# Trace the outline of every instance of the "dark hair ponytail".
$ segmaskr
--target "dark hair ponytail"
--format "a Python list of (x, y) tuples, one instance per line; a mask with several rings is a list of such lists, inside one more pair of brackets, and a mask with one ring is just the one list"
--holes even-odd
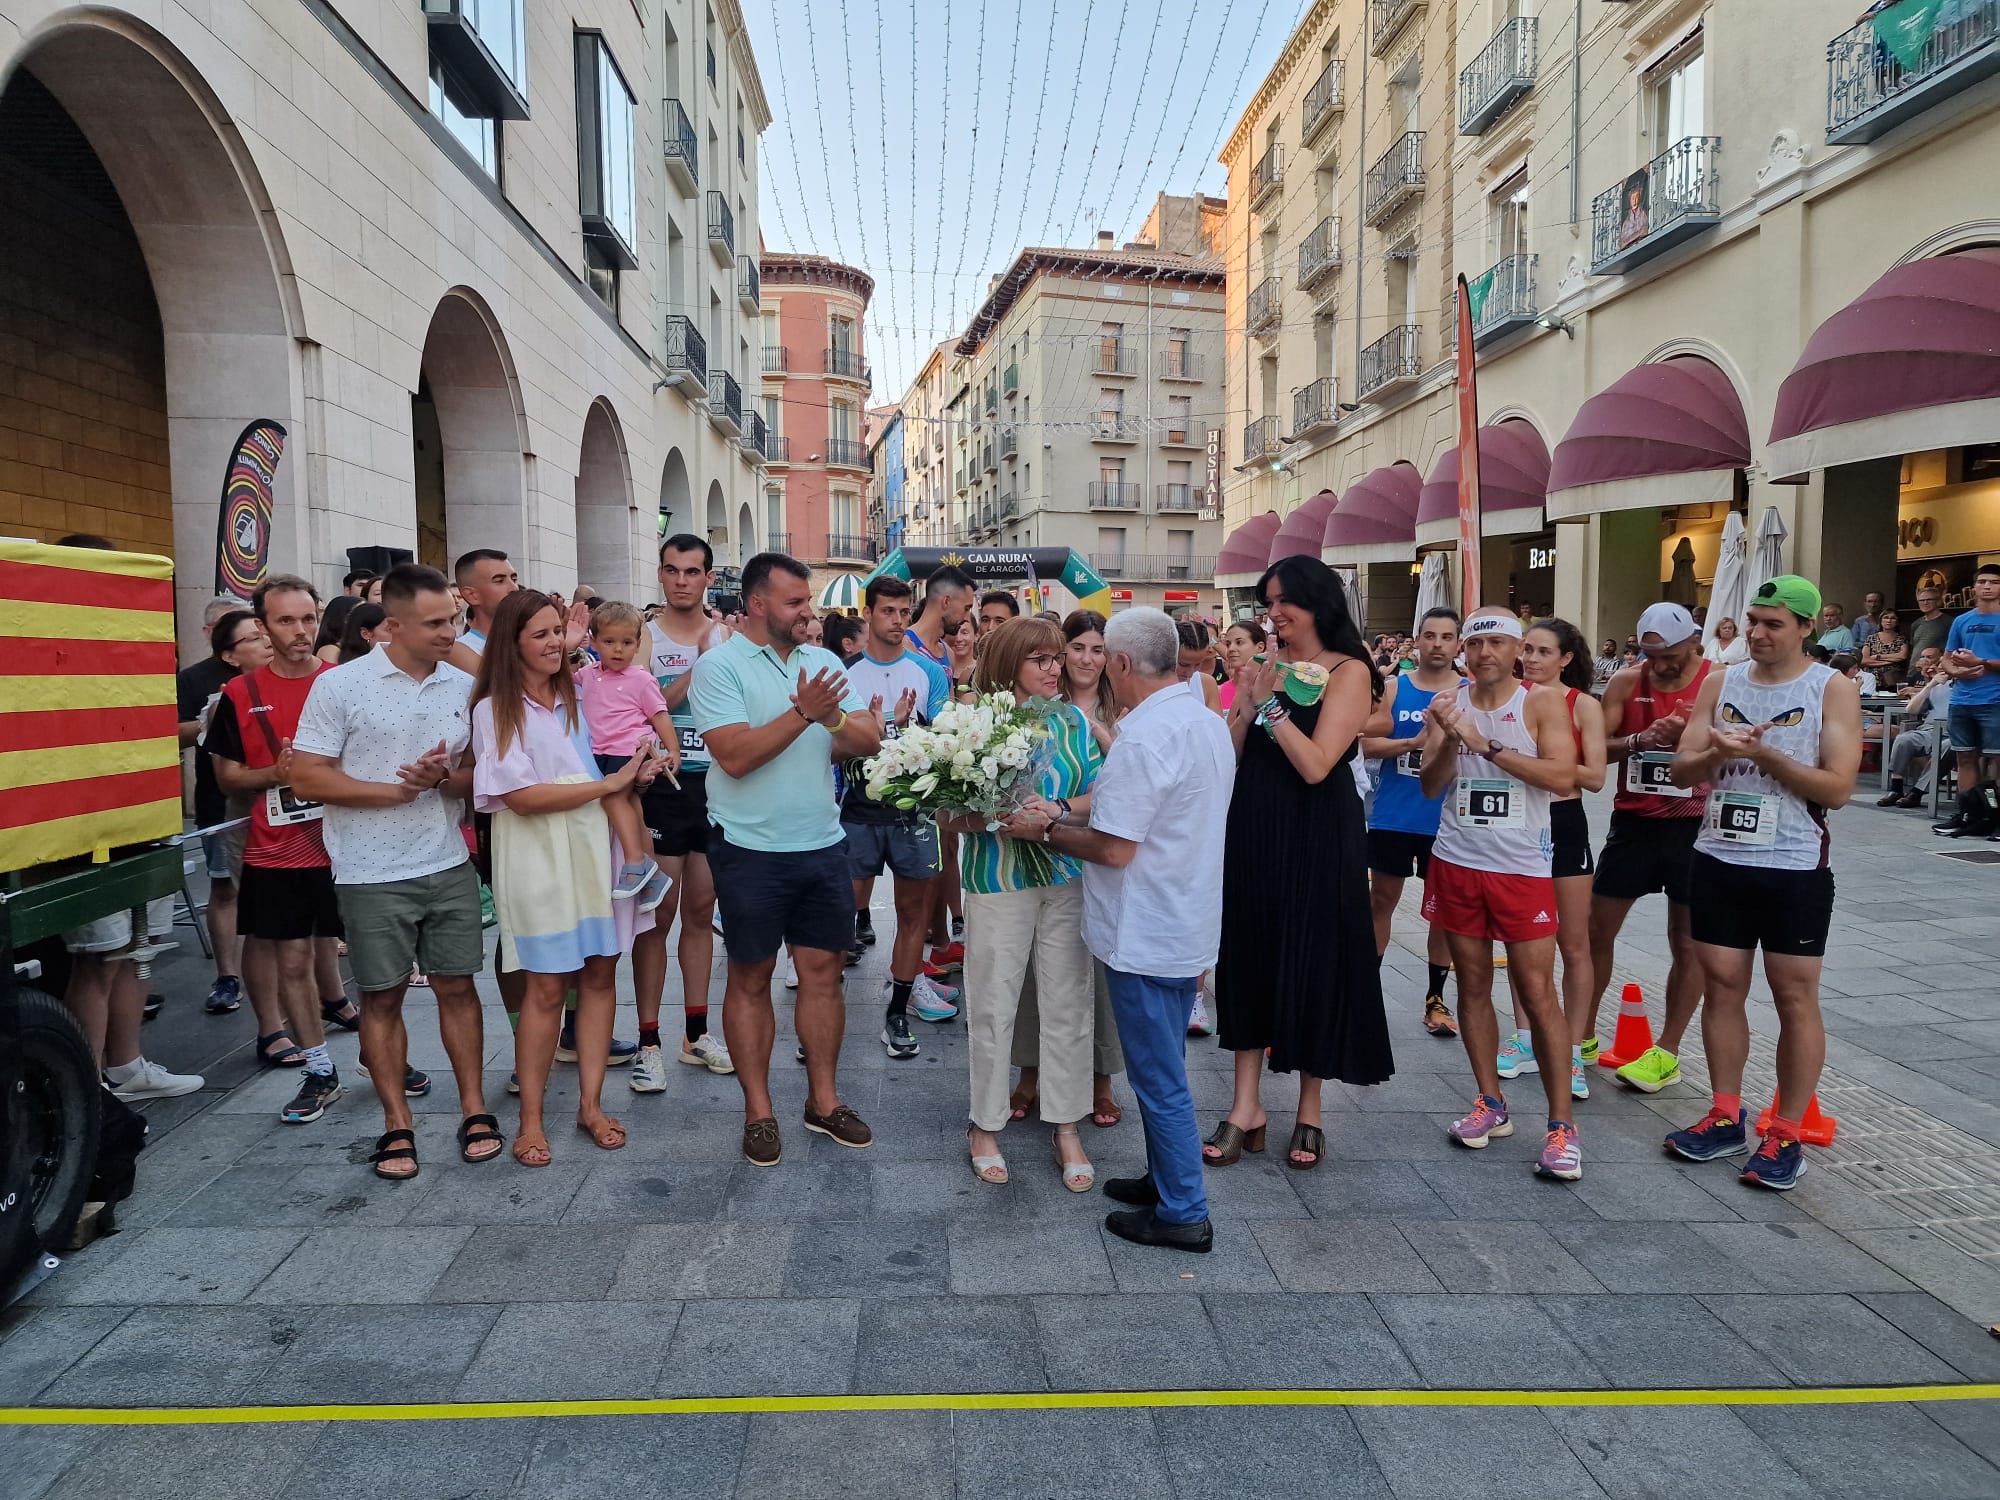
[(1561, 670), (1559, 679), (1563, 686), (1585, 692), (1591, 692), (1595, 683), (1595, 660), (1588, 641), (1577, 626), (1564, 619), (1552, 617), (1537, 621), (1528, 629), (1547, 631), (1557, 639), (1559, 652), (1569, 658)]

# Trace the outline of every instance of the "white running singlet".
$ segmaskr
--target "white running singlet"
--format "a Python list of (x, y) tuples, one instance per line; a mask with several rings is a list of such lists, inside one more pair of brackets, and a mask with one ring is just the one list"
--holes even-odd
[[(1445, 792), (1434, 856), (1457, 866), (1490, 873), (1548, 877), (1552, 870), (1551, 795), (1546, 790), (1528, 785), (1462, 747), (1458, 747), (1458, 780)], [(1461, 685), (1456, 692), (1456, 707), (1486, 739), (1531, 757), (1540, 753), (1526, 722), (1527, 688), (1520, 685), (1500, 707), (1486, 711), (1472, 706), (1470, 685)]]
[[(1828, 866), (1830, 839), (1823, 807), (1810, 803), (1746, 760), (1726, 762), (1713, 781), (1694, 848), (1726, 863), (1754, 868), (1812, 870)], [(1801, 675), (1783, 684), (1760, 684), (1752, 680), (1753, 662), (1728, 666), (1718, 698), (1714, 722), (1734, 730), (1767, 725), (1762, 741), (1805, 767), (1820, 767), (1824, 696), (1833, 668), (1811, 661)]]

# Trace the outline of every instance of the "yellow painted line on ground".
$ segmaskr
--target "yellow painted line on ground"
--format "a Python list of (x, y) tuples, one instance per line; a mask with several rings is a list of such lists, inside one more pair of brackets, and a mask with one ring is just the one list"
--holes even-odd
[(0, 1426), (126, 1426), (243, 1424), (693, 1415), (1237, 1407), (1645, 1407), (1747, 1405), (1827, 1405), (2000, 1400), (2000, 1382), (1937, 1385), (1788, 1388), (1582, 1390), (1316, 1389), (781, 1396), (682, 1398), (151, 1408), (40, 1407), (0, 1408)]

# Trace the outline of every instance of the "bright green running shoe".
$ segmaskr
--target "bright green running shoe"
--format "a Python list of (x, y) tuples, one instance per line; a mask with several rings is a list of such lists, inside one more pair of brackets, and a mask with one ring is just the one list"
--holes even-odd
[(1617, 1069), (1615, 1076), (1627, 1085), (1646, 1093), (1657, 1093), (1665, 1087), (1680, 1080), (1681, 1072), (1676, 1055), (1655, 1045), (1629, 1063)]
[(1593, 1034), (1584, 1040), (1581, 1047), (1581, 1061), (1588, 1065), (1595, 1065), (1599, 1059), (1600, 1045), (1597, 1035)]

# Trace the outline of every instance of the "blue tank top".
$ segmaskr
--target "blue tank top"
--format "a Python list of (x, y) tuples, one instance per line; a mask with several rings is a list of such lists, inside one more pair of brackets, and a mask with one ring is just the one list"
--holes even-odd
[[(1433, 836), (1438, 833), (1444, 796), (1425, 798), (1420, 789), (1418, 751), (1412, 751), (1381, 762), (1381, 773), (1370, 819), (1371, 828)], [(1394, 724), (1389, 737), (1397, 739), (1417, 738), (1422, 733), (1422, 720), (1435, 693), (1419, 688), (1408, 674), (1395, 679)]]

